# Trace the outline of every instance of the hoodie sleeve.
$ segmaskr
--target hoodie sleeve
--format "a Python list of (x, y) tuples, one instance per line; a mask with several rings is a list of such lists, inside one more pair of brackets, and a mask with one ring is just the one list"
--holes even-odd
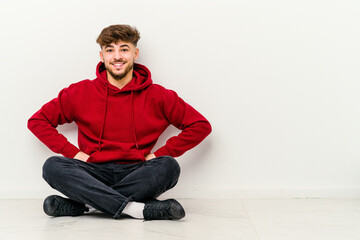
[(59, 94), (58, 97), (54, 99), (47, 103), (28, 120), (28, 127), (31, 132), (42, 142), (55, 153), (59, 153), (68, 158), (73, 158), (80, 150), (75, 146), (68, 141), (66, 137), (59, 133), (56, 129), (57, 126), (65, 123), (69, 123), (73, 121), (72, 109), (72, 105), (70, 101), (70, 96), (68, 88), (64, 88)]
[(171, 138), (167, 140), (166, 144), (153, 153), (158, 157), (159, 156), (168, 155), (174, 157), (180, 156), (200, 143), (205, 137), (209, 135), (212, 130), (210, 124), (204, 116), (203, 116), (191, 106), (182, 99), (173, 91), (169, 90), (165, 90), (163, 97), (163, 112), (169, 123), (173, 125), (178, 129), (182, 130), (180, 134)]

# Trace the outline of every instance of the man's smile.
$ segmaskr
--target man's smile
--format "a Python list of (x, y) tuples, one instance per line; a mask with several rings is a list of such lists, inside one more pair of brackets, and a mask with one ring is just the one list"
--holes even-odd
[(117, 69), (115, 70), (120, 70), (124, 64), (125, 63), (115, 63), (111, 64)]

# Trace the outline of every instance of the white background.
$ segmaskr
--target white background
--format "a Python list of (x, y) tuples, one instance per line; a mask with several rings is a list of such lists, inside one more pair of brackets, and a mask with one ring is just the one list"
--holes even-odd
[[(152, 72), (154, 82), (174, 90), (212, 122), (213, 132), (205, 141), (178, 159), (182, 167), (182, 175), (177, 187), (169, 192), (165, 196), (214, 198), (229, 197), (360, 197), (360, 106), (359, 58), (360, 27), (360, 2), (343, 0), (316, 0), (290, 1), (280, 0), (230, 1), (194, 0), (171, 1), (167, 0), (143, 1), (48, 1), (4, 1), (0, 3), (0, 50), (1, 56), (0, 121), (1, 139), (0, 198), (39, 198), (54, 192), (41, 177), (42, 163), (53, 153), (34, 137), (26, 127), (28, 118), (44, 104), (56, 96), (61, 89), (74, 82), (95, 77), (95, 67), (99, 60), (99, 47), (95, 41), (101, 30), (112, 24), (124, 23), (136, 26), (141, 33), (139, 62), (147, 66)], [(73, 143), (77, 143), (75, 126), (67, 125), (59, 128)], [(170, 136), (179, 133), (171, 127), (160, 140), (158, 147)]]

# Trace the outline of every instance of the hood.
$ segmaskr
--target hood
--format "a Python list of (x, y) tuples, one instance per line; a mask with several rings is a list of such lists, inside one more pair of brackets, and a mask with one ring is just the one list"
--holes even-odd
[(100, 82), (102, 84), (110, 90), (110, 92), (114, 93), (127, 92), (139, 91), (147, 87), (153, 83), (152, 79), (151, 78), (151, 74), (149, 69), (143, 65), (136, 63), (134, 63), (134, 72), (133, 70), (134, 75), (133, 79), (126, 85), (121, 89), (118, 88), (109, 83), (107, 79), (107, 74), (104, 63), (100, 62), (99, 62), (96, 68), (96, 74), (97, 78)]

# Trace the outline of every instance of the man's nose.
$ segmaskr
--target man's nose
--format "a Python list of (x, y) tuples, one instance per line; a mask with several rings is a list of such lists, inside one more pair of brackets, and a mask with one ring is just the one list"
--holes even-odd
[(117, 59), (122, 59), (122, 55), (120, 51), (115, 51), (115, 53), (114, 58)]

